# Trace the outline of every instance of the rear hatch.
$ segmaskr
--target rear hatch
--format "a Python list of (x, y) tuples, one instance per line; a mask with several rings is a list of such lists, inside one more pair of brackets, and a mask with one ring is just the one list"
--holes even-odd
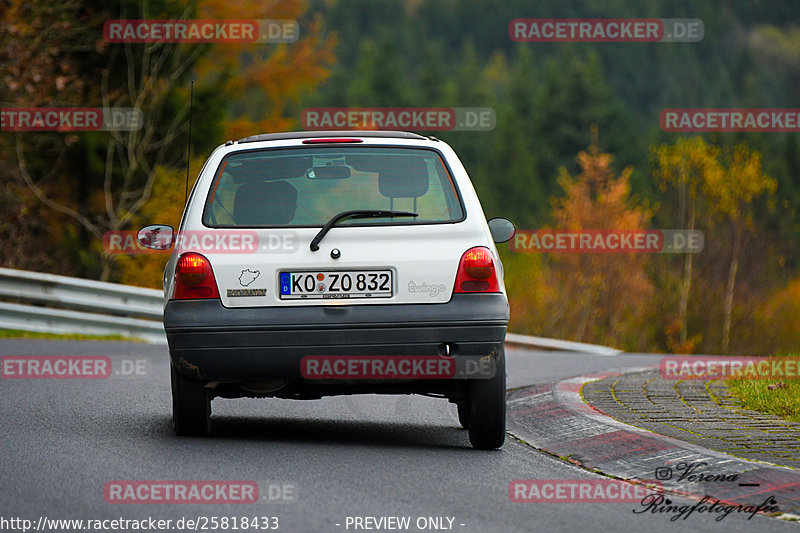
[[(210, 260), (223, 305), (227, 307), (410, 303), (441, 303), (450, 300), (460, 258), (469, 247), (482, 244), (486, 236), (479, 225), (467, 222), (464, 204), (448, 164), (438, 151), (428, 148), (339, 143), (309, 146), (260, 149), (233, 152), (221, 160), (205, 203), (201, 240), (192, 242), (188, 231), (181, 249), (199, 251)], [(351, 212), (332, 225), (335, 216)], [(319, 234), (327, 223), (332, 226), (323, 235)]]

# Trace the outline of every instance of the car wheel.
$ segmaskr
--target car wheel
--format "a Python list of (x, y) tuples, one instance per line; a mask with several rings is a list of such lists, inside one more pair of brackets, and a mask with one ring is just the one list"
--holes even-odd
[(209, 393), (205, 390), (202, 382), (190, 379), (178, 373), (170, 364), (173, 408), (173, 428), (178, 435), (189, 436), (204, 436), (210, 434), (210, 427), (211, 401)]
[(470, 406), (468, 402), (457, 404), (458, 419), (460, 424), (463, 429), (469, 429), (469, 414)]
[(500, 348), (496, 356), (495, 376), (488, 379), (475, 379), (470, 381), (469, 406), (469, 440), (475, 449), (493, 449), (501, 447), (505, 439), (506, 405), (506, 381), (504, 349)]

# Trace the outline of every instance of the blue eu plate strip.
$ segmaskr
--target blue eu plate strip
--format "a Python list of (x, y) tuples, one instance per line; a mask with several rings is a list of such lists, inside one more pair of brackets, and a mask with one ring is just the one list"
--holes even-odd
[(291, 295), (291, 277), (290, 273), (286, 272), (282, 272), (280, 275), (280, 295)]

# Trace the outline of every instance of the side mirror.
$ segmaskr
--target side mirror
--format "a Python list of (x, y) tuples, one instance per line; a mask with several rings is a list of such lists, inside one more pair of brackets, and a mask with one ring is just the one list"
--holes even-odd
[(500, 217), (489, 219), (488, 224), (490, 232), (495, 243), (502, 243), (506, 242), (512, 238), (516, 231), (515, 225), (510, 220)]
[(147, 248), (155, 250), (166, 250), (172, 247), (173, 243), (174, 230), (171, 226), (158, 224), (147, 226), (139, 230), (137, 234), (137, 240), (140, 245)]

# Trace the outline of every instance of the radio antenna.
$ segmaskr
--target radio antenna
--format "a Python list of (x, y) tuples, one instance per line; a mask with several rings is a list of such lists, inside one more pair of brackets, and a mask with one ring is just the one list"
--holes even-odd
[(191, 80), (190, 95), (190, 104), (189, 123), (187, 145), (186, 175), (185, 188), (185, 206), (188, 201), (188, 192), (189, 170), (190, 163), (191, 145), (192, 125), (193, 103), (193, 88), (194, 80)]

